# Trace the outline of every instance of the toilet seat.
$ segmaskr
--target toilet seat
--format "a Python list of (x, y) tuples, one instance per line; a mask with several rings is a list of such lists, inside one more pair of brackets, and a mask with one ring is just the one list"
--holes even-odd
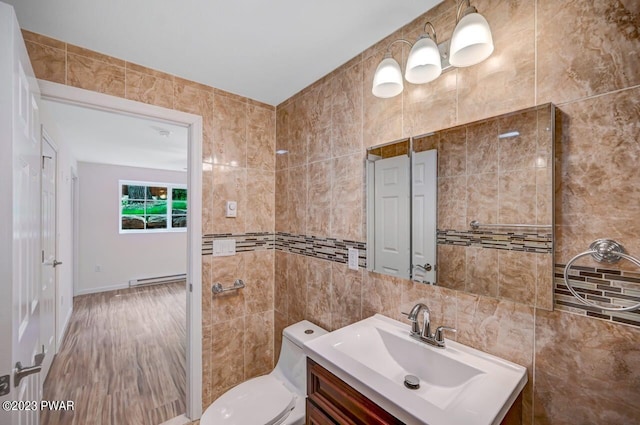
[(201, 419), (200, 425), (277, 425), (282, 423), (295, 407), (297, 396), (287, 389), (282, 382), (270, 375), (267, 375), (251, 379), (229, 390), (214, 402), (205, 412)]

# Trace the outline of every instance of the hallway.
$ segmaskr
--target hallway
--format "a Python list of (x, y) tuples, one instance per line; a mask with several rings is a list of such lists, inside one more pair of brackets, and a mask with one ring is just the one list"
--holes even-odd
[(184, 281), (174, 283), (106, 292), (79, 296), (74, 299), (74, 309), (67, 333), (44, 386), (44, 400), (71, 400), (75, 402), (75, 411), (41, 411), (41, 425), (156, 425), (185, 412), (185, 393), (186, 383), (185, 360), (186, 325), (186, 297)]

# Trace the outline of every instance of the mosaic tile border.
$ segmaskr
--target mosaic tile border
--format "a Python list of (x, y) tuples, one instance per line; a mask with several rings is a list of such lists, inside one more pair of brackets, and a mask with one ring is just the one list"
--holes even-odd
[(202, 255), (212, 255), (213, 253), (212, 247), (214, 239), (236, 239), (236, 252), (246, 252), (260, 250), (267, 250), (275, 248), (275, 234), (267, 232), (259, 232), (257, 233), (231, 234), (207, 234), (203, 235), (202, 250)]
[(212, 255), (213, 240), (220, 239), (236, 239), (236, 252), (244, 252), (274, 249), (312, 257), (346, 264), (348, 260), (348, 248), (356, 248), (359, 252), (359, 267), (366, 268), (366, 243), (362, 242), (302, 235), (279, 232), (275, 233), (262, 232), (264, 233), (224, 234), (207, 234), (203, 235), (202, 255)]
[(440, 230), (437, 231), (437, 243), (442, 244), (479, 247), (493, 249), (530, 252), (549, 254), (553, 254), (553, 238), (552, 233), (546, 232), (501, 232), (482, 230), (454, 230), (450, 229)]
[[(366, 242), (355, 241), (294, 234), (283, 232), (274, 233), (263, 232), (237, 234), (203, 234), (202, 255), (212, 255), (212, 245), (214, 239), (236, 239), (236, 252), (244, 252), (269, 249), (276, 249), (346, 264), (348, 257), (348, 247), (359, 249), (359, 263), (360, 267), (366, 268)], [(528, 233), (477, 231), (467, 230), (463, 231), (447, 229), (437, 231), (437, 243), (462, 246), (470, 246), (495, 249), (551, 254), (553, 250), (552, 234), (546, 233)]]
[(330, 238), (326, 238), (278, 232), (276, 235), (276, 249), (278, 250), (307, 256), (346, 264), (348, 261), (348, 248), (356, 248), (359, 252), (359, 267), (366, 268), (366, 243), (362, 242)]
[[(577, 292), (591, 301), (600, 301), (615, 306), (629, 306), (640, 302), (640, 273), (602, 268), (572, 266), (569, 276), (572, 285)], [(563, 275), (565, 264), (555, 264), (554, 273), (554, 285), (555, 305), (558, 309), (574, 313), (638, 327), (640, 327), (640, 309), (626, 312), (609, 312), (583, 304), (573, 296), (565, 284)]]

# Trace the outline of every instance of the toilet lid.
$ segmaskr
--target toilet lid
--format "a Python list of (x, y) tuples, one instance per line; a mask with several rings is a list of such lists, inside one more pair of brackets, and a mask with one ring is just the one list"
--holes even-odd
[(295, 396), (284, 387), (283, 383), (269, 375), (266, 375), (249, 380), (229, 390), (214, 402), (205, 412), (201, 419), (201, 425), (275, 425), (281, 423), (289, 414), (295, 406)]

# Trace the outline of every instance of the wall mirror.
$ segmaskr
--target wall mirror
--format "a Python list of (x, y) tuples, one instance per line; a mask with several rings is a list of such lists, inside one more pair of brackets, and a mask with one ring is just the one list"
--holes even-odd
[(370, 148), (367, 152), (367, 268), (372, 271), (486, 296), (509, 300), (549, 310), (553, 308), (553, 185), (555, 109), (551, 103)]

